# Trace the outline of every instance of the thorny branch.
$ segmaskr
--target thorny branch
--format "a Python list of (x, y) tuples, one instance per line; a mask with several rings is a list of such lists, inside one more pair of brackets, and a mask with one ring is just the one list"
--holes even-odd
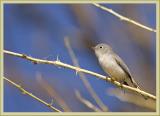
[(56, 108), (52, 106), (53, 102), (49, 103), (48, 103), (34, 95), (26, 90), (21, 86), (19, 85), (7, 78), (3, 77), (4, 81), (5, 80), (20, 90), (22, 93), (27, 95), (31, 97), (45, 105), (54, 111), (58, 112), (62, 112)]
[(29, 56), (28, 56), (24, 54), (17, 53), (5, 50), (4, 49), (4, 53), (10, 55), (22, 58), (30, 61), (34, 63), (35, 64), (48, 64), (57, 66), (66, 68), (74, 70), (77, 72), (80, 72), (92, 75), (98, 78), (109, 82), (113, 84), (126, 90), (127, 90), (138, 93), (147, 97), (151, 99), (156, 100), (156, 96), (153, 95), (137, 88), (135, 88), (122, 84), (120, 84), (120, 83), (116, 81), (112, 81), (111, 78), (105, 76), (91, 71), (77, 67), (64, 63), (59, 60), (52, 61), (40, 59)]
[(157, 32), (156, 29), (151, 28), (142, 24), (138, 22), (128, 18), (116, 12), (109, 8), (108, 8), (96, 3), (93, 3), (93, 5), (103, 10), (108, 12), (117, 17), (121, 20), (124, 21), (131, 23), (144, 29), (148, 30), (152, 32)]
[[(85, 73), (79, 73), (80, 78), (82, 81), (84, 85), (93, 98), (96, 102), (99, 107), (104, 111), (109, 111), (108, 107), (104, 104), (94, 90), (84, 74)], [(74, 65), (74, 66), (79, 67), (80, 67), (79, 64), (79, 63), (73, 50), (71, 46), (71, 45), (70, 41), (68, 37), (65, 37), (64, 40), (65, 45), (68, 51), (72, 61)]]
[(58, 105), (62, 108), (64, 112), (71, 112), (71, 109), (70, 108), (64, 100), (54, 88), (53, 84), (52, 87), (42, 76), (39, 72), (36, 74), (36, 76), (37, 82), (41, 85), (41, 89), (42, 87), (49, 95), (50, 96), (54, 99), (57, 104), (58, 102)]

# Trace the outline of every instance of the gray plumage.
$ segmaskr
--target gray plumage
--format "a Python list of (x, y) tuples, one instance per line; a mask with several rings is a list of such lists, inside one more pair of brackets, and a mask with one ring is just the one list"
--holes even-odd
[(94, 48), (95, 53), (102, 68), (112, 79), (117, 81), (123, 84), (128, 85), (132, 87), (139, 88), (139, 87), (131, 75), (130, 71), (126, 64), (124, 62), (112, 49), (109, 45), (105, 44), (101, 43), (103, 44), (99, 44), (96, 46)]

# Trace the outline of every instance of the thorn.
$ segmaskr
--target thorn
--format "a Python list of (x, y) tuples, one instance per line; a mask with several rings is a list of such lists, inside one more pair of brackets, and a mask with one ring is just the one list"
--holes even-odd
[(76, 77), (78, 75), (78, 71), (76, 69)]
[(53, 99), (51, 99), (51, 102), (46, 106), (51, 107), (53, 104)]
[(57, 55), (56, 61), (61, 61), (59, 59), (59, 55)]
[(77, 76), (80, 71), (80, 68), (78, 67), (76, 67), (76, 74)]
[(53, 99), (51, 99), (50, 106), (54, 105), (53, 104)]
[[(59, 55), (57, 55), (56, 62), (60, 62)], [(62, 67), (58, 66), (59, 69)]]

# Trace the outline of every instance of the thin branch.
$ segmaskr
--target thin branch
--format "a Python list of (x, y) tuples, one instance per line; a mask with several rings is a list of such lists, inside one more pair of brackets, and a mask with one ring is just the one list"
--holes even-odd
[(50, 103), (48, 103), (39, 98), (26, 90), (21, 86), (12, 81), (11, 80), (4, 77), (2, 78), (5, 80), (20, 90), (22, 93), (27, 95), (31, 97), (45, 105), (54, 111), (58, 112), (62, 112), (56, 108), (52, 106), (52, 102)]
[(83, 98), (78, 90), (75, 91), (76, 96), (79, 100), (80, 101), (85, 105), (94, 111), (99, 112), (103, 112), (101, 110), (94, 105), (89, 101)]
[(138, 96), (137, 94), (133, 94), (132, 92), (126, 92), (125, 94), (118, 88), (108, 88), (107, 91), (107, 95), (113, 96), (117, 98), (121, 101), (131, 103), (136, 105), (142, 107), (149, 109), (153, 111), (156, 111), (156, 101), (152, 99), (145, 100), (142, 96)]
[(6, 54), (22, 58), (30, 61), (34, 63), (35, 64), (48, 64), (57, 66), (66, 68), (74, 70), (77, 72), (80, 72), (92, 75), (98, 78), (109, 82), (121, 88), (125, 88), (123, 89), (138, 93), (154, 100), (156, 100), (156, 96), (153, 95), (137, 88), (135, 88), (122, 84), (121, 85), (118, 81), (114, 81), (110, 78), (100, 74), (84, 69), (77, 67), (64, 63), (59, 60), (52, 61), (40, 59), (31, 57), (32, 56), (26, 56), (28, 55), (13, 52), (5, 50), (3, 52)]
[(108, 12), (117, 17), (121, 20), (124, 21), (131, 23), (144, 29), (148, 30), (152, 32), (157, 32), (157, 30), (144, 25), (138, 22), (128, 18), (116, 12), (109, 8), (108, 8), (96, 3), (93, 3), (93, 5), (103, 10)]
[(37, 73), (36, 76), (36, 78), (38, 82), (45, 91), (54, 99), (56, 99), (54, 100), (58, 103), (59, 107), (60, 105), (62, 109), (66, 112), (71, 112), (71, 110), (64, 100), (63, 99), (54, 88), (54, 87), (49, 84), (45, 79), (43, 79), (42, 75), (39, 73)]
[[(80, 78), (87, 89), (88, 91), (96, 102), (100, 108), (104, 111), (108, 111), (108, 108), (107, 107), (101, 100), (94, 90), (84, 74), (85, 73), (79, 73), (79, 76), (82, 78)], [(65, 37), (64, 42), (67, 49), (74, 65), (74, 66), (79, 67), (80, 67), (78, 61), (72, 48), (71, 47), (70, 42), (68, 37)]]

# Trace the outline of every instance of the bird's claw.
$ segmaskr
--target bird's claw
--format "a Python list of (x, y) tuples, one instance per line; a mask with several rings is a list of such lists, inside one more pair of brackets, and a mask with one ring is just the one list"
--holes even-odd
[(123, 87), (123, 84), (121, 82), (119, 86), (122, 90)]
[(110, 78), (112, 83), (113, 82), (116, 81), (112, 78)]

